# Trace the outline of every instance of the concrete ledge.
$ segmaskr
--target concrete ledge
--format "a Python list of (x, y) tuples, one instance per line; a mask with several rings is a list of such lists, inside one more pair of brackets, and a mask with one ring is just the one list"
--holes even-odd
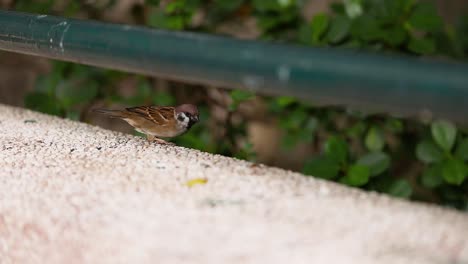
[[(9, 263), (361, 263), (468, 263), (468, 215), (434, 206), (408, 202), (350, 188), (289, 172), (179, 147), (152, 145), (139, 138), (17, 108), (0, 105), (0, 263)], [(205, 178), (207, 183), (188, 187), (187, 180)]]

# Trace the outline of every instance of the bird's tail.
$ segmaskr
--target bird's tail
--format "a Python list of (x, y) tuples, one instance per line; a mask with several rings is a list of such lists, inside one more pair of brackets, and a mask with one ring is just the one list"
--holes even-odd
[(124, 116), (123, 111), (119, 110), (100, 109), (99, 108), (97, 109), (93, 109), (92, 112), (93, 112), (106, 115), (112, 118), (123, 118)]

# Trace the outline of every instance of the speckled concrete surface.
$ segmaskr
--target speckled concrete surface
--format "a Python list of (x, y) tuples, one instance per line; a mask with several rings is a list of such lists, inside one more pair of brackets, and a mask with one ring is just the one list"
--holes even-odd
[[(110, 131), (25, 110), (0, 105), (0, 263), (290, 263), (468, 263), (468, 215), (432, 206), (407, 202), (349, 188), (303, 176), (299, 174), (262, 166), (253, 166), (249, 163), (178, 147), (152, 145), (139, 138)], [(206, 177), (207, 184), (187, 187), (187, 180)]]

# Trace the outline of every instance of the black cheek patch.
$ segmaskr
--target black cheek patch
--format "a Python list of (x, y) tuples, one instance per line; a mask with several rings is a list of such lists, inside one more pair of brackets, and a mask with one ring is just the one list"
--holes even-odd
[(197, 122), (192, 119), (189, 119), (188, 126), (187, 124), (187, 129), (189, 129)]

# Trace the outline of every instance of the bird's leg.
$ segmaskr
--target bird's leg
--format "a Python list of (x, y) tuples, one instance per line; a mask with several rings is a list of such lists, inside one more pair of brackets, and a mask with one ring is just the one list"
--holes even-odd
[(157, 138), (155, 137), (153, 142), (155, 142), (159, 144), (166, 145), (175, 145), (174, 143), (166, 141), (162, 139)]
[(147, 135), (147, 140), (151, 142), (154, 141), (155, 137), (155, 136), (147, 134), (146, 137)]
[(174, 145), (174, 143), (166, 141), (162, 139), (160, 139), (152, 135), (147, 135), (147, 137), (148, 141), (152, 142), (156, 142), (157, 144), (170, 145)]

